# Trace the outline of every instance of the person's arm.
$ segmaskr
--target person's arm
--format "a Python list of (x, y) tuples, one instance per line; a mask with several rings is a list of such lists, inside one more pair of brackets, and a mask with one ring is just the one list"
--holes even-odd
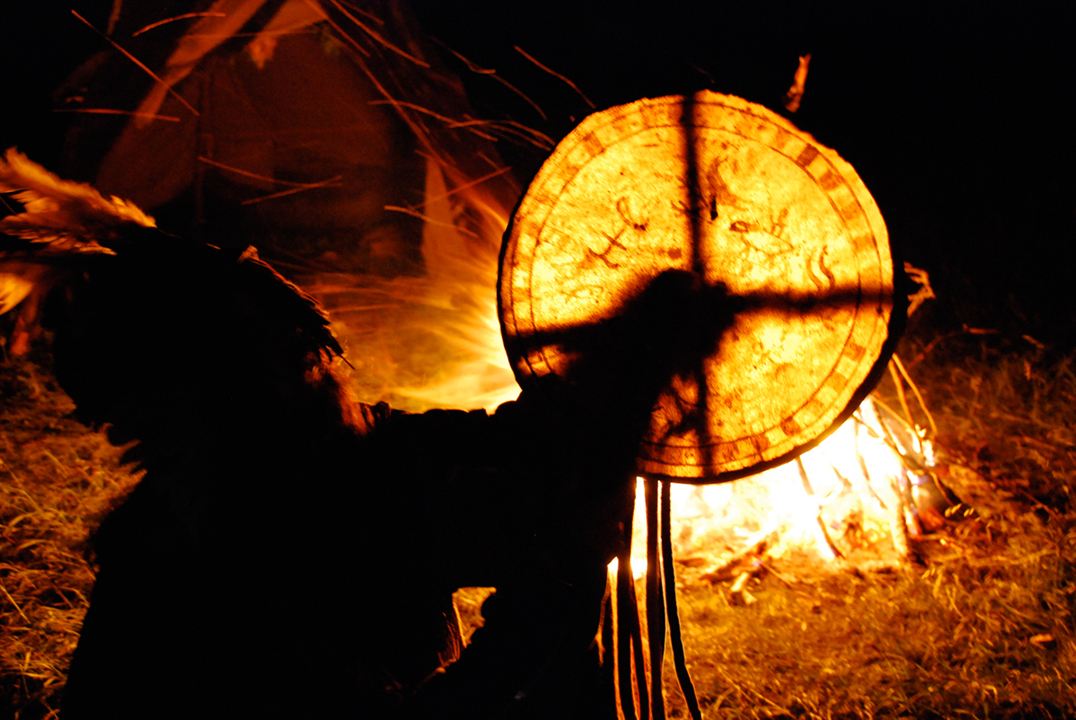
[(600, 417), (577, 406), (576, 397), (558, 380), (552, 379), (524, 392), (519, 401), (505, 404), (493, 415), (445, 411), (392, 417), (380, 448), (397, 459), (409, 458), (407, 475), (415, 486), (413, 507), (422, 511), (414, 524), (422, 534), (423, 569), (433, 584), (452, 587), (493, 586), (497, 590), (483, 607), (483, 624), (459, 659), (400, 697), (399, 713), (405, 717), (592, 717), (605, 700), (595, 642), (605, 590), (606, 567), (620, 543), (625, 513), (630, 512), (633, 475), (623, 469), (634, 461), (634, 445), (626, 444), (616, 459), (598, 442)]

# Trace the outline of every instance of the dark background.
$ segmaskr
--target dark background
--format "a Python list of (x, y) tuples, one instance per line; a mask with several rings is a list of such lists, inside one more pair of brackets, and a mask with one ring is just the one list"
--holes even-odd
[[(513, 48), (517, 46), (573, 81), (598, 108), (643, 97), (707, 88), (739, 95), (780, 111), (800, 53), (813, 54), (803, 104), (792, 120), (853, 163), (881, 206), (897, 254), (928, 271), (939, 297), (913, 322), (913, 330), (990, 329), (1015, 339), (1025, 334), (1064, 353), (1073, 348), (1076, 299), (1071, 278), (1076, 258), (1076, 196), (1073, 97), (1076, 87), (1074, 2), (902, 2), (876, 6), (872, 3), (656, 3), (639, 11), (615, 2), (414, 2), (411, 9), (427, 35), (513, 82), (545, 110), (545, 119), (497, 83), (470, 72), (446, 54), (446, 63), (461, 73), (477, 115), (514, 118), (559, 139), (590, 109), (568, 85), (535, 67)], [(52, 88), (104, 42), (70, 15), (70, 4), (25, 5), (0, 14), (4, 105), (0, 140), (47, 164), (58, 158), (65, 117), (53, 111)], [(509, 146), (501, 149), (525, 180), (542, 159), (536, 152)]]

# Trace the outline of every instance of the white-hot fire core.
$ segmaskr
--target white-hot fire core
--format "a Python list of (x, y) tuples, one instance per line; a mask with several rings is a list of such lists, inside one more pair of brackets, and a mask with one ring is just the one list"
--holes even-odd
[[(898, 563), (908, 552), (908, 538), (919, 532), (913, 513), (913, 489), (923, 478), (908, 466), (911, 457), (925, 470), (933, 464), (931, 443), (918, 433), (897, 434), (877, 403), (868, 397), (856, 412), (819, 445), (795, 460), (753, 476), (723, 484), (694, 486), (681, 484), (671, 485), (672, 541), (677, 562), (708, 574), (747, 566), (752, 562), (773, 562), (790, 555), (825, 561), (845, 560), (874, 563)], [(640, 477), (633, 526), (632, 568), (637, 578), (646, 573), (645, 510)]]

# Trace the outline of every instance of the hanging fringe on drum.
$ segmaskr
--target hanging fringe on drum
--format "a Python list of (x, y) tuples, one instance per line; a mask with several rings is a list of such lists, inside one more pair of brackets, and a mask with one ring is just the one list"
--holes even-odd
[(630, 560), (631, 519), (626, 522), (624, 548), (618, 558), (615, 585), (615, 606), (606, 616), (614, 627), (602, 631), (615, 639), (614, 665), (618, 717), (627, 720), (666, 720), (663, 687), (663, 669), (667, 627), (678, 682), (691, 718), (701, 720), (701, 711), (686, 663), (676, 599), (675, 573), (672, 555), (670, 482), (648, 480), (644, 483), (647, 531), (647, 575), (646, 580), (647, 650), (644, 654), (639, 612)]

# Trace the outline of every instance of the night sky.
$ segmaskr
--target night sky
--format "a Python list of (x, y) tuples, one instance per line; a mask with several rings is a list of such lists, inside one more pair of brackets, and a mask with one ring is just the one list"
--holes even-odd
[[(572, 88), (540, 70), (513, 48), (517, 46), (571, 79), (598, 108), (636, 99), (705, 88), (739, 95), (779, 111), (801, 53), (813, 54), (803, 105), (792, 121), (835, 149), (855, 166), (883, 210), (897, 254), (929, 271), (940, 300), (925, 310), (917, 325), (951, 330), (966, 325), (1000, 330), (1013, 338), (1025, 333), (1064, 352), (1076, 339), (1073, 327), (1076, 206), (1073, 96), (1076, 92), (1073, 2), (970, 2), (832, 3), (654, 3), (650, 10), (626, 10), (626, 4), (555, 1), (530, 4), (482, 1), (414, 3), (419, 23), (433, 37), (512, 81), (546, 110), (546, 120), (488, 78), (462, 73), (477, 114), (516, 118), (559, 139), (589, 110)], [(65, 119), (52, 112), (49, 92), (78, 61), (100, 47), (101, 40), (71, 18), (67, 3), (48, 7), (23, 7), (2, 12), (5, 110), (0, 126), (0, 142), (17, 145), (46, 164), (55, 158)], [(525, 179), (543, 158), (532, 152), (505, 146), (503, 153)]]

